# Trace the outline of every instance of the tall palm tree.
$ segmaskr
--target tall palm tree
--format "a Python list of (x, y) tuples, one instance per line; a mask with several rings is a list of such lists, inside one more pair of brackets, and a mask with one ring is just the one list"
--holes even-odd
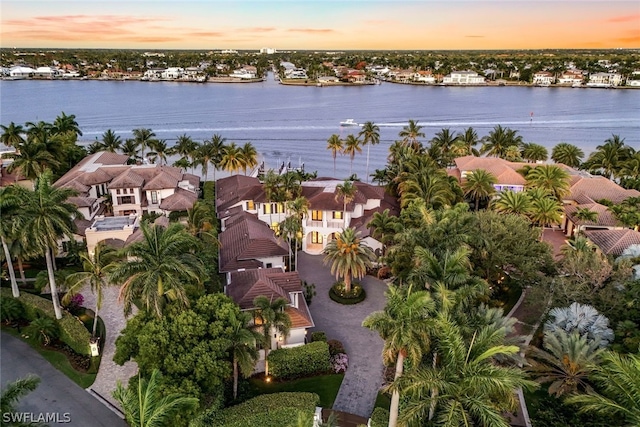
[(551, 383), (547, 392), (558, 397), (579, 391), (592, 390), (587, 381), (589, 375), (595, 370), (595, 366), (600, 362), (600, 357), (604, 349), (600, 348), (598, 342), (581, 335), (576, 332), (568, 333), (563, 330), (558, 330), (554, 332), (547, 331), (544, 335), (543, 344), (544, 350), (533, 346), (529, 350), (529, 362), (531, 366), (528, 369), (539, 383)]
[(178, 136), (176, 143), (171, 150), (171, 154), (177, 154), (186, 159), (191, 159), (190, 164), (193, 165), (197, 156), (198, 144), (190, 137), (185, 134)]
[(450, 128), (444, 128), (437, 132), (430, 142), (431, 146), (429, 150), (431, 157), (444, 167), (448, 167), (451, 163), (452, 159), (451, 154), (452, 154), (453, 146), (457, 139), (457, 136), (453, 134)]
[(30, 180), (34, 180), (46, 170), (51, 170), (60, 164), (52, 154), (48, 152), (43, 144), (33, 141), (28, 141), (20, 146), (19, 152), (9, 155), (14, 161), (6, 168), (9, 173), (16, 171), (24, 177)]
[(334, 177), (336, 174), (336, 158), (338, 153), (342, 153), (343, 147), (343, 142), (337, 134), (333, 134), (327, 141), (327, 149), (331, 151), (333, 159), (334, 167)]
[(527, 162), (535, 163), (539, 161), (546, 161), (548, 158), (548, 150), (543, 146), (539, 144), (531, 143), (523, 143), (522, 146), (521, 155), (523, 159), (529, 161)]
[(378, 212), (375, 212), (367, 226), (372, 230), (372, 236), (378, 240), (383, 244), (382, 253), (383, 258), (386, 253), (387, 246), (392, 243), (395, 235), (400, 231), (401, 227), (398, 217), (390, 215), (389, 209), (385, 209), (382, 213)]
[(371, 248), (363, 242), (359, 235), (353, 228), (347, 228), (334, 239), (328, 243), (323, 252), (325, 256), (323, 260), (324, 264), (331, 262), (331, 273), (336, 275), (337, 280), (341, 275), (344, 280), (345, 290), (347, 293), (351, 292), (351, 288), (352, 278), (363, 278), (366, 274), (367, 268), (371, 266), (375, 256)]
[(147, 155), (152, 158), (154, 163), (156, 158), (160, 160), (159, 164), (162, 166), (167, 160), (167, 154), (169, 150), (167, 146), (166, 140), (162, 139), (156, 139), (149, 141), (149, 147), (151, 151)]
[(231, 331), (228, 335), (229, 344), (227, 350), (231, 353), (233, 368), (233, 398), (237, 400), (238, 379), (239, 371), (246, 377), (250, 376), (254, 368), (255, 363), (259, 356), (255, 343), (263, 341), (263, 336), (252, 328), (252, 323), (253, 319), (250, 313), (246, 312), (239, 312), (238, 316), (232, 313), (229, 320)]
[(546, 191), (559, 201), (562, 201), (563, 197), (567, 195), (570, 191), (569, 174), (563, 169), (556, 165), (540, 165), (533, 168), (526, 174), (527, 188), (540, 188)]
[(226, 138), (225, 138), (218, 134), (214, 134), (209, 142), (211, 145), (213, 153), (214, 151), (214, 155), (212, 158), (211, 163), (213, 167), (214, 177), (214, 183), (216, 180), (216, 172), (220, 165), (221, 160), (224, 153), (225, 148)]
[(116, 267), (119, 259), (117, 251), (115, 249), (104, 244), (104, 242), (100, 242), (95, 248), (93, 254), (87, 252), (79, 254), (82, 261), (83, 271), (70, 274), (66, 279), (66, 283), (68, 286), (68, 291), (64, 298), (64, 302), (70, 301), (71, 297), (74, 295), (88, 283), (96, 297), (96, 303), (92, 333), (94, 337), (96, 336), (97, 324), (99, 314), (102, 304), (104, 286), (108, 284), (107, 281), (108, 277)]
[(154, 369), (148, 380), (138, 375), (137, 388), (131, 385), (125, 389), (119, 381), (113, 394), (114, 398), (118, 401), (123, 409), (127, 423), (132, 427), (167, 427), (173, 424), (172, 418), (179, 413), (196, 409), (199, 401), (197, 398), (183, 396), (177, 393), (162, 397), (160, 389), (161, 377), (159, 370)]
[(480, 200), (485, 200), (490, 198), (496, 191), (494, 185), (498, 182), (495, 176), (489, 172), (483, 169), (476, 169), (467, 175), (463, 184), (464, 195), (471, 197), (475, 202), (475, 210), (478, 211)]
[(592, 391), (585, 394), (574, 395), (566, 399), (567, 403), (577, 405), (579, 413), (594, 413), (616, 417), (621, 417), (629, 427), (640, 425), (640, 355), (636, 354), (623, 355), (612, 351), (608, 351), (602, 354), (602, 363), (597, 366), (591, 378), (596, 384), (601, 393)]
[(139, 128), (132, 131), (136, 145), (141, 148), (141, 155), (144, 160), (145, 156), (145, 149), (149, 144), (149, 142), (155, 139), (156, 135), (151, 129), (147, 128)]
[(269, 375), (268, 364), (268, 354), (271, 349), (272, 343), (272, 331), (274, 330), (284, 336), (288, 336), (291, 325), (291, 320), (289, 316), (285, 311), (288, 303), (284, 298), (278, 298), (274, 300), (272, 295), (270, 298), (264, 295), (260, 295), (255, 298), (253, 302), (254, 308), (254, 315), (258, 320), (257, 324), (261, 326), (265, 353), (265, 376)]
[(620, 176), (637, 180), (640, 179), (640, 150), (638, 150), (630, 157), (623, 163), (620, 169)]
[(186, 229), (188, 233), (204, 242), (211, 244), (219, 245), (217, 234), (216, 219), (211, 206), (206, 202), (202, 200), (197, 200), (191, 208), (187, 210), (187, 220)]
[(309, 206), (309, 202), (304, 196), (300, 196), (291, 201), (287, 202), (287, 208), (291, 213), (292, 217), (297, 221), (296, 229), (301, 232), (295, 234), (296, 243), (295, 264), (295, 271), (299, 270), (298, 269), (298, 262), (297, 245), (300, 238), (302, 237), (301, 234), (303, 227), (302, 221), (304, 217), (308, 212)]
[(251, 142), (247, 142), (240, 148), (242, 160), (242, 167), (245, 175), (247, 174), (247, 170), (255, 167), (258, 163), (258, 154), (256, 148)]
[(203, 180), (206, 181), (208, 177), (208, 169), (209, 165), (213, 162), (215, 157), (218, 155), (216, 147), (208, 141), (204, 141), (203, 144), (198, 146), (195, 156), (195, 163), (199, 164), (202, 168), (203, 174)]
[(350, 156), (350, 174), (352, 174), (353, 161), (356, 153), (362, 152), (361, 144), (361, 140), (354, 135), (350, 133), (344, 141), (344, 146), (343, 153)]
[[(406, 289), (395, 286), (390, 286), (385, 293), (387, 300), (384, 310), (372, 313), (364, 319), (362, 326), (378, 332), (384, 341), (383, 356), (386, 365), (390, 364), (395, 360), (395, 381), (402, 376), (405, 358), (409, 358), (411, 366), (418, 366), (423, 356), (424, 351), (429, 349), (430, 335), (429, 318), (434, 307), (429, 292), (425, 291), (412, 292)], [(390, 411), (389, 427), (393, 427), (397, 425), (399, 406), (399, 390), (393, 390)]]
[(588, 208), (577, 208), (576, 212), (575, 213), (575, 218), (580, 221), (587, 222), (596, 222), (598, 217), (598, 213), (597, 211), (593, 211)]
[(573, 168), (576, 168), (580, 166), (583, 158), (584, 158), (584, 152), (578, 147), (568, 143), (562, 142), (553, 147), (551, 158), (555, 163), (561, 163)]
[(394, 381), (389, 388), (393, 391), (397, 390), (405, 397), (406, 403), (399, 418), (400, 423), (415, 425), (421, 425), (428, 421), (436, 425), (475, 425), (505, 427), (510, 426), (502, 414), (516, 409), (517, 404), (515, 393), (518, 388), (534, 389), (535, 383), (526, 379), (523, 372), (517, 368), (499, 365), (494, 361), (500, 357), (512, 357), (520, 351), (518, 346), (504, 345), (506, 331), (493, 325), (479, 327), (473, 333), (470, 340), (465, 338), (460, 327), (445, 316), (439, 315), (434, 320), (434, 335), (431, 340), (433, 350), (440, 355), (435, 364), (425, 364)]
[(410, 119), (407, 124), (399, 133), (399, 137), (401, 138), (403, 145), (409, 145), (415, 147), (420, 146), (419, 138), (424, 138), (425, 134), (422, 130), (422, 126), (418, 125), (419, 122), (414, 120)]
[(243, 167), (244, 161), (241, 150), (234, 141), (230, 144), (225, 146), (220, 163), (220, 167), (224, 170), (226, 170), (233, 174), (234, 172), (238, 172)]
[(589, 169), (602, 172), (606, 176), (613, 180), (618, 173), (624, 162), (628, 160), (633, 153), (633, 149), (624, 143), (624, 138), (620, 138), (619, 135), (613, 135), (605, 141), (605, 144), (597, 146), (596, 149), (585, 162), (584, 166)]
[(138, 154), (139, 154), (138, 145), (133, 139), (126, 139), (124, 143), (122, 144), (121, 149), (123, 153), (129, 157), (129, 162), (136, 162), (140, 158)]
[(514, 214), (523, 216), (527, 216), (530, 212), (531, 208), (531, 200), (527, 192), (515, 192), (511, 190), (504, 190), (499, 193), (497, 198), (492, 205), (494, 210), (501, 213), (510, 214)]
[(183, 306), (189, 306), (185, 288), (188, 284), (200, 286), (204, 275), (204, 267), (201, 260), (193, 253), (199, 246), (198, 240), (187, 232), (180, 223), (172, 223), (166, 228), (159, 225), (147, 225), (144, 221), (140, 227), (143, 234), (143, 239), (128, 246), (123, 250), (128, 260), (121, 262), (112, 272), (109, 281), (122, 285), (119, 298), (124, 302), (124, 311), (126, 315), (130, 314), (133, 302), (138, 301), (149, 312), (161, 317), (164, 304), (167, 300), (176, 301)]
[(508, 128), (504, 128), (500, 125), (496, 125), (489, 133), (488, 135), (483, 138), (484, 142), (482, 147), (480, 153), (495, 157), (505, 158), (508, 147), (519, 147), (522, 141), (522, 137), (516, 134), (518, 131)]
[(530, 215), (531, 220), (539, 226), (543, 228), (552, 224), (557, 224), (561, 222), (563, 212), (561, 203), (553, 198), (547, 197), (533, 200)]
[(347, 222), (346, 217), (346, 208), (349, 203), (354, 200), (356, 194), (358, 190), (354, 183), (351, 181), (345, 180), (344, 182), (336, 186), (335, 201), (342, 200), (343, 204), (343, 221), (346, 227)]
[(75, 196), (77, 191), (67, 188), (56, 188), (52, 183), (52, 176), (50, 172), (46, 171), (36, 179), (33, 191), (23, 189), (19, 191), (18, 197), (22, 199), (22, 217), (20, 238), (24, 246), (33, 249), (34, 254), (45, 255), (47, 271), (56, 319), (61, 319), (62, 315), (54, 273), (53, 254), (57, 247), (58, 239), (65, 235), (72, 240), (75, 227), (73, 219), (82, 215), (74, 204), (68, 202), (69, 197)]
[(19, 224), (22, 217), (20, 208), (21, 202), (17, 196), (15, 186), (0, 187), (0, 236), (9, 274), (13, 297), (18, 298), (20, 294), (14, 271), (12, 254), (9, 249), (9, 245), (15, 237), (17, 240), (16, 232), (22, 228)]
[(67, 116), (62, 110), (60, 115), (56, 117), (52, 125), (52, 132), (55, 134), (64, 134), (69, 133), (74, 134), (76, 138), (83, 135), (76, 120), (75, 121), (76, 116), (72, 114)]
[(114, 153), (121, 149), (122, 141), (121, 137), (112, 130), (109, 129), (102, 134), (101, 143), (102, 148), (107, 151)]
[(36, 122), (28, 122), (25, 124), (27, 128), (26, 131), (27, 138), (27, 142), (37, 141), (42, 143), (45, 140), (51, 135), (52, 128), (52, 124), (42, 121)]
[(8, 126), (0, 125), (0, 129), (2, 130), (2, 134), (0, 137), (0, 142), (9, 147), (17, 148), (21, 146), (25, 141), (24, 136), (26, 131), (22, 125), (17, 125), (12, 121)]
[(379, 127), (370, 121), (366, 121), (362, 126), (361, 130), (358, 135), (358, 137), (362, 138), (362, 144), (367, 147), (366, 177), (366, 182), (369, 183), (369, 161), (370, 145), (376, 145), (380, 143), (380, 136)]
[(474, 148), (480, 141), (478, 137), (477, 133), (472, 127), (468, 127), (462, 132), (457, 133), (455, 142), (453, 146), (452, 151), (455, 157), (468, 155), (479, 156), (480, 154), (478, 150)]

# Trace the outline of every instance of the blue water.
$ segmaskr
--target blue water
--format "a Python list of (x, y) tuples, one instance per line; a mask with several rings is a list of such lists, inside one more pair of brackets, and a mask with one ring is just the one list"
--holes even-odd
[[(640, 90), (507, 87), (425, 87), (385, 83), (375, 86), (351, 87), (298, 87), (278, 85), (271, 76), (265, 82), (247, 84), (91, 81), (0, 81), (0, 123), (5, 124), (40, 120), (51, 121), (62, 111), (75, 116), (84, 134), (83, 141), (92, 142), (109, 128), (128, 139), (133, 128), (151, 128), (157, 135), (170, 143), (184, 133), (197, 140), (208, 139), (215, 133), (240, 144), (251, 140), (262, 158), (271, 168), (288, 159), (294, 165), (303, 162), (307, 171), (317, 170), (322, 176), (333, 175), (333, 160), (326, 146), (327, 139), (334, 133), (343, 137), (359, 128), (340, 128), (339, 122), (350, 117), (357, 122), (373, 121), (380, 126), (381, 144), (371, 147), (370, 172), (385, 165), (389, 146), (409, 119), (417, 120), (426, 134), (425, 143), (444, 126), (456, 131), (473, 126), (481, 137), (485, 135), (497, 124), (517, 129), (526, 141), (539, 143), (551, 149), (558, 142), (568, 142), (580, 146), (587, 154), (614, 133), (624, 137), (629, 145), (640, 150)], [(367, 147), (353, 161), (353, 172), (364, 178)], [(343, 156), (337, 160), (338, 177), (349, 176), (350, 158)]]

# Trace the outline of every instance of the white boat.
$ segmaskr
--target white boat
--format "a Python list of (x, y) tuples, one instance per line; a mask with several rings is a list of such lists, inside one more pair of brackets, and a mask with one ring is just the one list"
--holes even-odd
[(345, 121), (341, 121), (340, 124), (340, 126), (348, 127), (349, 126), (360, 126), (360, 124), (359, 124), (352, 119), (346, 119)]

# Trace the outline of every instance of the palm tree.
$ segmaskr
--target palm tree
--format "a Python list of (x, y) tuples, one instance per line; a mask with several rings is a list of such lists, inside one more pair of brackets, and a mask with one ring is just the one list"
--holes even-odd
[(352, 170), (353, 162), (356, 152), (359, 153), (362, 151), (361, 142), (355, 135), (351, 134), (347, 136), (344, 142), (345, 146), (344, 145), (343, 153), (349, 155), (351, 163), (350, 164), (350, 174), (352, 174)]
[(192, 397), (185, 397), (178, 393), (162, 396), (160, 388), (161, 382), (161, 375), (158, 369), (154, 369), (149, 379), (142, 378), (139, 372), (138, 377), (137, 388), (131, 385), (125, 389), (119, 381), (112, 396), (118, 401), (123, 409), (127, 423), (132, 427), (167, 427), (173, 424), (172, 416), (198, 408), (199, 399)]
[(169, 151), (166, 140), (162, 139), (156, 139), (149, 141), (149, 147), (151, 151), (147, 155), (151, 160), (154, 164), (157, 158), (161, 161), (158, 163), (162, 166), (164, 161), (165, 164), (167, 160), (167, 152)]
[(401, 227), (398, 217), (390, 215), (389, 209), (385, 209), (382, 213), (378, 212), (374, 213), (371, 220), (367, 225), (372, 231), (372, 236), (378, 240), (383, 244), (382, 255), (384, 258), (387, 246), (392, 243), (395, 235), (400, 231)]
[(218, 154), (216, 147), (211, 143), (209, 141), (205, 141), (202, 145), (198, 146), (195, 156), (195, 163), (199, 164), (202, 168), (203, 174), (203, 180), (206, 181), (208, 177), (208, 168), (209, 164), (213, 163), (215, 158)]
[(251, 142), (246, 142), (240, 149), (242, 160), (242, 166), (245, 176), (247, 173), (247, 169), (256, 167), (258, 163), (258, 154), (256, 149)]
[(19, 152), (9, 155), (14, 160), (7, 168), (8, 173), (12, 173), (17, 170), (20, 175), (30, 180), (34, 180), (46, 170), (50, 170), (59, 165), (59, 163), (53, 155), (47, 151), (43, 144), (32, 141), (24, 143), (20, 147)]
[(225, 146), (220, 163), (220, 167), (224, 170), (226, 170), (233, 174), (234, 172), (238, 172), (243, 167), (244, 161), (241, 150), (234, 141), (230, 144)]
[[(299, 196), (292, 201), (286, 203), (287, 209), (291, 212), (292, 216), (296, 219), (297, 223), (297, 229), (301, 232), (303, 231), (302, 222), (303, 218), (308, 212), (309, 207), (309, 203), (307, 199), (303, 196)], [(295, 269), (296, 272), (298, 269), (298, 258), (297, 247), (298, 242), (301, 237), (301, 233), (299, 235), (297, 232), (295, 236), (296, 240)]]
[(145, 156), (145, 147), (149, 146), (150, 141), (154, 140), (156, 135), (151, 129), (145, 128), (139, 128), (132, 131), (136, 145), (141, 148), (141, 155), (144, 160)]
[(562, 142), (553, 147), (551, 158), (555, 163), (561, 163), (573, 168), (576, 168), (580, 166), (583, 158), (584, 158), (584, 152), (578, 147), (568, 143)]
[(457, 137), (452, 132), (450, 128), (443, 128), (435, 134), (434, 138), (430, 139), (431, 147), (429, 150), (431, 157), (444, 167), (448, 167), (452, 160), (451, 153), (453, 149), (453, 146), (457, 139)]
[(117, 266), (117, 262), (119, 258), (116, 250), (100, 242), (95, 248), (93, 254), (86, 252), (79, 255), (82, 261), (83, 271), (70, 274), (66, 279), (66, 283), (68, 286), (68, 291), (63, 300), (65, 303), (70, 301), (71, 297), (81, 289), (88, 283), (96, 297), (96, 303), (92, 333), (94, 338), (96, 336), (97, 324), (100, 309), (101, 309), (103, 297), (103, 286), (107, 285), (107, 278)]
[(121, 149), (122, 141), (120, 136), (110, 129), (109, 129), (102, 134), (101, 145), (104, 150), (114, 153)]
[(567, 403), (577, 405), (580, 413), (594, 413), (614, 417), (621, 417), (629, 427), (640, 425), (640, 355), (636, 354), (623, 355), (612, 351), (608, 351), (602, 354), (602, 363), (596, 366), (591, 378), (599, 387), (601, 394), (591, 391), (586, 394), (572, 396), (567, 399)]
[(263, 342), (265, 352), (264, 356), (265, 360), (265, 376), (269, 375), (268, 366), (268, 354), (272, 345), (272, 329), (284, 336), (288, 336), (291, 325), (291, 320), (289, 316), (285, 311), (288, 303), (284, 298), (278, 298), (273, 301), (273, 294), (270, 298), (261, 294), (255, 298), (253, 302), (254, 307), (254, 315), (257, 320), (256, 324), (262, 326)]
[(470, 340), (465, 339), (460, 327), (445, 316), (439, 315), (434, 320), (434, 333), (431, 338), (433, 351), (439, 355), (435, 364), (425, 364), (394, 381), (389, 388), (393, 391), (398, 390), (405, 398), (406, 403), (399, 418), (401, 424), (422, 425), (428, 420), (435, 425), (472, 425), (508, 427), (509, 423), (504, 419), (503, 414), (516, 409), (517, 403), (514, 392), (519, 388), (533, 389), (536, 383), (525, 379), (523, 372), (518, 368), (499, 365), (494, 361), (501, 357), (511, 358), (519, 352), (519, 346), (503, 344), (506, 333), (504, 328), (493, 325), (483, 326), (474, 331)]
[[(405, 358), (409, 359), (411, 365), (416, 367), (420, 364), (424, 351), (428, 350), (430, 341), (430, 330), (429, 317), (434, 308), (429, 292), (425, 291), (412, 292), (406, 289), (391, 285), (386, 292), (387, 303), (384, 310), (372, 313), (364, 319), (362, 326), (372, 330), (378, 332), (384, 341), (383, 356), (386, 365), (392, 364), (395, 359), (395, 373), (394, 380), (398, 380), (403, 374)], [(390, 411), (389, 427), (393, 427), (397, 425), (399, 406), (399, 390), (393, 390)]]
[(21, 125), (17, 125), (12, 121), (8, 126), (0, 125), (0, 129), (2, 130), (2, 134), (0, 137), (0, 142), (9, 147), (18, 148), (26, 141), (23, 136), (25, 133), (25, 128)]
[(220, 165), (221, 160), (225, 149), (226, 138), (225, 138), (218, 134), (214, 134), (209, 142), (212, 148), (211, 148), (214, 153), (212, 158), (211, 163), (214, 168), (214, 183), (216, 180), (216, 172)]
[(423, 200), (428, 208), (438, 208), (453, 205), (457, 197), (452, 190), (451, 184), (444, 170), (440, 169), (431, 173), (419, 172), (412, 172), (402, 173), (400, 177), (398, 189), (400, 196), (401, 207), (405, 208), (411, 203), (416, 200)]
[(40, 383), (40, 379), (37, 375), (29, 374), (12, 382), (8, 382), (0, 395), (0, 408), (3, 419), (2, 425), (21, 427), (34, 426), (40, 425), (41, 424), (29, 423), (20, 424), (16, 423), (9, 423), (5, 418), (5, 414), (11, 414), (17, 412), (18, 408), (17, 407), (19, 400), (36, 389)]
[(640, 179), (640, 150), (637, 151), (623, 163), (620, 169), (620, 176), (637, 180)]
[(473, 148), (478, 144), (479, 140), (477, 133), (472, 127), (468, 127), (462, 132), (460, 132), (456, 135), (456, 139), (452, 148), (452, 151), (455, 157), (468, 155), (479, 156), (479, 152), (477, 149)]
[(352, 181), (345, 180), (343, 183), (337, 185), (336, 188), (335, 201), (342, 200), (343, 204), (343, 221), (345, 225), (347, 224), (346, 217), (346, 208), (349, 203), (354, 200), (356, 194), (358, 190)]
[(418, 125), (418, 121), (415, 121), (410, 119), (407, 125), (399, 132), (399, 136), (402, 140), (403, 145), (409, 145), (417, 148), (420, 144), (418, 138), (422, 138), (426, 136), (422, 130), (422, 126)]
[(369, 183), (369, 161), (370, 145), (376, 145), (380, 143), (380, 136), (379, 127), (372, 122), (368, 121), (362, 125), (362, 129), (357, 136), (362, 138), (362, 144), (367, 147), (366, 177), (366, 182)]
[(124, 250), (127, 260), (120, 263), (112, 272), (110, 276), (110, 281), (121, 285), (119, 300), (124, 301), (124, 309), (125, 315), (130, 314), (133, 302), (139, 300), (142, 306), (149, 312), (155, 313), (158, 317), (162, 317), (162, 308), (167, 300), (176, 301), (183, 306), (188, 306), (189, 302), (186, 294), (185, 285), (201, 285), (204, 274), (204, 267), (201, 260), (193, 253), (199, 247), (198, 240), (185, 231), (184, 227), (178, 223), (172, 223), (167, 227), (156, 225), (150, 226), (143, 222), (140, 227), (143, 234), (143, 239), (128, 246)]
[(489, 172), (483, 169), (477, 169), (467, 175), (463, 184), (463, 188), (465, 196), (469, 196), (475, 200), (475, 210), (478, 211), (480, 200), (489, 199), (496, 191), (494, 185), (498, 182), (495, 176)]
[(197, 156), (198, 144), (190, 137), (184, 134), (177, 138), (176, 143), (172, 148), (171, 151), (172, 154), (177, 154), (186, 159), (190, 158), (191, 160), (190, 164), (193, 165)]
[(584, 165), (588, 169), (601, 171), (612, 180), (618, 174), (621, 167), (633, 154), (633, 149), (624, 143), (624, 138), (621, 138), (617, 135), (613, 135), (605, 141), (605, 144), (596, 147), (596, 151), (592, 153)]
[(139, 152), (138, 148), (138, 144), (132, 139), (126, 139), (124, 143), (122, 144), (121, 149), (123, 153), (129, 157), (129, 162), (136, 162), (140, 158), (138, 154)]
[(73, 134), (76, 138), (83, 135), (76, 120), (75, 121), (76, 116), (72, 114), (72, 115), (67, 116), (63, 111), (59, 116), (57, 116), (52, 125), (52, 134), (65, 134), (69, 133)]
[(187, 222), (186, 229), (188, 233), (197, 238), (208, 243), (212, 243), (218, 245), (216, 219), (211, 207), (208, 203), (202, 200), (197, 200), (191, 208), (187, 210)]
[(575, 213), (575, 218), (580, 221), (583, 222), (596, 222), (598, 217), (598, 213), (597, 211), (593, 211), (588, 208), (577, 208), (576, 212)]
[(570, 192), (569, 175), (565, 170), (556, 165), (541, 165), (531, 169), (527, 174), (525, 178), (526, 179), (528, 188), (540, 188), (546, 191), (560, 201)]
[(535, 163), (539, 161), (546, 161), (548, 158), (548, 150), (543, 146), (539, 144), (531, 143), (522, 143), (522, 149), (521, 154), (523, 159), (527, 160), (528, 162)]
[(13, 265), (12, 254), (9, 248), (9, 243), (18, 238), (15, 234), (21, 229), (20, 222), (22, 218), (21, 211), (21, 200), (17, 197), (15, 185), (7, 187), (0, 187), (0, 237), (10, 278), (13, 298), (18, 298), (20, 295)]
[(343, 142), (337, 134), (333, 134), (327, 141), (327, 149), (331, 151), (333, 159), (334, 167), (334, 177), (336, 173), (336, 158), (338, 153), (342, 153), (343, 147)]
[(563, 212), (561, 203), (553, 198), (547, 197), (533, 200), (530, 215), (531, 220), (539, 226), (541, 227), (545, 227), (551, 224), (556, 224), (561, 222)]
[(232, 313), (229, 319), (231, 331), (228, 335), (229, 345), (227, 349), (231, 354), (233, 367), (233, 398), (237, 400), (238, 379), (239, 371), (246, 377), (250, 376), (254, 368), (255, 363), (259, 356), (255, 343), (263, 341), (263, 336), (259, 333), (253, 330), (251, 326), (253, 319), (250, 313), (246, 312), (239, 312), (237, 317)]
[(587, 381), (589, 375), (595, 370), (595, 366), (599, 363), (601, 354), (605, 350), (600, 348), (597, 341), (590, 340), (576, 332), (568, 333), (562, 329), (554, 332), (544, 332), (543, 349), (531, 347), (529, 353), (531, 366), (527, 369), (536, 377), (538, 383), (551, 383), (547, 392), (558, 397), (578, 391), (592, 390)]
[(504, 190), (499, 193), (497, 198), (493, 204), (493, 209), (498, 212), (508, 214), (514, 214), (523, 216), (527, 216), (531, 210), (531, 200), (527, 192), (515, 192), (511, 190)]
[(522, 141), (522, 137), (516, 134), (519, 132), (508, 128), (504, 128), (500, 125), (496, 125), (484, 139), (484, 143), (480, 151), (483, 154), (496, 157), (505, 158), (508, 147), (518, 147)]
[(336, 275), (337, 280), (341, 275), (344, 279), (345, 290), (347, 293), (351, 292), (351, 287), (352, 277), (360, 279), (366, 275), (367, 268), (371, 266), (375, 256), (371, 248), (363, 242), (359, 235), (353, 228), (347, 228), (334, 239), (328, 243), (323, 252), (325, 255), (323, 261), (325, 265), (331, 262), (331, 273)]
[(52, 183), (52, 174), (47, 171), (36, 179), (33, 191), (20, 188), (18, 196), (22, 201), (22, 215), (20, 239), (23, 245), (33, 250), (34, 254), (45, 255), (50, 288), (56, 319), (61, 319), (62, 315), (54, 273), (53, 259), (52, 255), (57, 247), (57, 240), (63, 236), (73, 239), (73, 231), (75, 227), (73, 219), (82, 215), (74, 204), (67, 201), (70, 197), (77, 195), (76, 191), (68, 188), (57, 188)]

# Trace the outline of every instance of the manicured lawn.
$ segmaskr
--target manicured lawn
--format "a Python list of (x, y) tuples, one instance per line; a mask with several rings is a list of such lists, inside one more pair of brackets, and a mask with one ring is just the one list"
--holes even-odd
[(327, 375), (299, 379), (285, 382), (273, 382), (267, 383), (260, 377), (250, 378), (249, 382), (253, 392), (256, 394), (267, 394), (281, 392), (311, 392), (320, 395), (320, 401), (319, 405), (324, 408), (331, 408), (334, 402), (345, 374), (331, 374)]
[(14, 329), (3, 325), (2, 330), (18, 338), (27, 343), (39, 353), (57, 369), (63, 373), (81, 387), (86, 389), (94, 383), (97, 374), (87, 374), (76, 371), (71, 365), (65, 355), (57, 351), (44, 349), (38, 344), (25, 339)]

